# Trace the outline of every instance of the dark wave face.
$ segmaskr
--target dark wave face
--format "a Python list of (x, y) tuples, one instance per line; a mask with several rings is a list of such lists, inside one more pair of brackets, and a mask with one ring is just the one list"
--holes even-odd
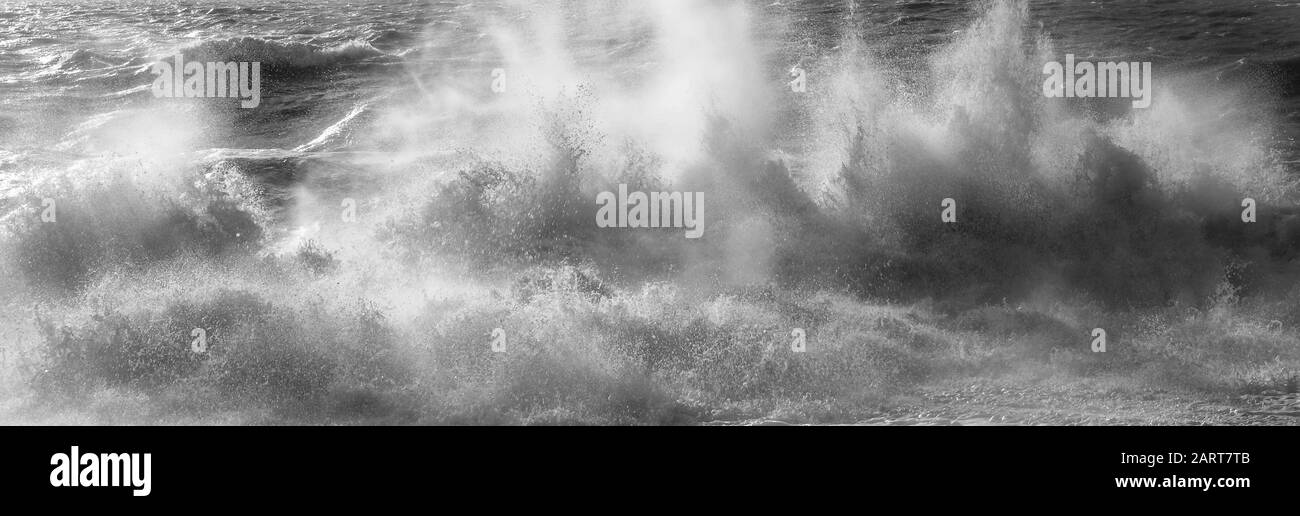
[[(1275, 1), (1041, 2), (588, 1), (578, 2), (143, 2), (15, 2), (0, 12), (0, 306), (0, 421), (154, 423), (688, 424), (721, 421), (851, 422), (876, 418), (949, 382), (1048, 382), (1215, 393), (1295, 390), (1300, 359), (1300, 209), (1295, 208), (1300, 145), (1300, 4)], [(1149, 108), (1126, 98), (1057, 98), (1045, 94), (1045, 64), (1070, 61), (1149, 63)], [(1097, 329), (1111, 345), (1097, 353)], [(191, 84), (183, 62), (200, 68)]]

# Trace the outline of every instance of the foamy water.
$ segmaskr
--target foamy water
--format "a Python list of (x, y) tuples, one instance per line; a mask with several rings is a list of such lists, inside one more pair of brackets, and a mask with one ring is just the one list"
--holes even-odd
[[(1249, 1), (1228, 9), (1211, 2), (1175, 2), (1143, 7), (1044, 2), (926, 3), (682, 2), (297, 3), (202, 6), (167, 1), (80, 6), (47, 1), (8, 5), (0, 16), (14, 27), (0, 41), (0, 208), (3, 225), (3, 419), (25, 422), (695, 423), (717, 419), (772, 417), (824, 422), (866, 419), (898, 396), (930, 381), (1026, 369), (1168, 381), (1163, 372), (1195, 364), (1205, 372), (1178, 381), (1214, 390), (1285, 379), (1300, 358), (1294, 330), (1295, 189), (1295, 4)], [(1043, 64), (1069, 54), (1088, 59), (1153, 62), (1152, 105), (1135, 110), (1126, 99), (1049, 99), (1042, 94)], [(194, 62), (260, 62), (260, 104), (247, 110), (228, 98), (156, 98), (151, 64), (178, 54)], [(597, 225), (599, 195), (621, 185), (637, 191), (702, 193), (702, 235)], [(1088, 353), (1089, 331), (1101, 326), (1132, 344), (1101, 357)], [(1234, 225), (1246, 196), (1259, 203), (1257, 226)], [(956, 227), (939, 219), (944, 198), (960, 206)], [(1233, 354), (1215, 351), (1224, 340), (1245, 340)], [(1221, 339), (1200, 347), (1194, 328)], [(803, 91), (792, 88), (792, 68), (804, 73)], [(789, 345), (802, 331), (806, 353)]]

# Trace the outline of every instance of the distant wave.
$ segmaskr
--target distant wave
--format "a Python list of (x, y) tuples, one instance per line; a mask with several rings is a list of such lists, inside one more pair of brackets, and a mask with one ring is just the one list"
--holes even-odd
[(56, 63), (56, 68), (60, 70), (78, 69), (99, 68), (114, 66), (121, 64), (112, 59), (87, 50), (82, 49), (64, 55), (59, 58)]
[(248, 37), (207, 41), (185, 48), (180, 51), (187, 59), (206, 61), (239, 61), (260, 62), (264, 66), (295, 68), (314, 68), (353, 63), (369, 60), (381, 60), (386, 57), (391, 57), (366, 42), (355, 40), (343, 44), (327, 47), (321, 47), (308, 44), (291, 42), (287, 43)]

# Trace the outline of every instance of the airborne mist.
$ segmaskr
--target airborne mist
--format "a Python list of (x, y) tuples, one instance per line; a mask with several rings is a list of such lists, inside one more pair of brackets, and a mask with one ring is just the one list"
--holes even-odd
[[(1295, 216), (1285, 207), (1296, 193), (1268, 141), (1272, 122), (1241, 103), (1270, 98), (1256, 86), (1206, 82), (1174, 70), (1157, 81), (1149, 110), (1044, 98), (1042, 65), (1067, 52), (1034, 23), (1025, 1), (983, 2), (965, 13), (957, 34), (904, 60), (880, 49), (875, 26), (848, 16), (833, 25), (831, 43), (789, 44), (806, 31), (795, 12), (747, 2), (506, 2), (440, 16), (409, 41), (382, 31), (369, 41), (324, 50), (242, 39), (200, 45), (212, 59), (272, 61), (262, 106), (294, 116), (301, 106), (278, 104), (274, 69), (305, 81), (341, 65), (365, 68), (367, 93), (332, 104), (334, 118), (278, 149), (204, 148), (202, 131), (144, 109), (174, 129), (83, 136), (68, 146), (152, 149), (141, 158), (6, 154), (7, 182), (3, 241), (6, 315), (5, 420), (43, 422), (269, 422), (674, 424), (771, 418), (811, 422), (856, 421), (879, 415), (927, 385), (963, 379), (1106, 381), (1208, 392), (1253, 391), (1293, 386), (1296, 366)], [(703, 192), (707, 229), (701, 239), (684, 239), (680, 229), (600, 228), (597, 196), (621, 186), (644, 192)], [(1087, 348), (1093, 328), (1106, 328), (1114, 340), (1104, 356)], [(56, 199), (60, 219), (49, 225), (36, 216), (42, 198)], [(1258, 223), (1240, 224), (1241, 200), (1258, 200)], [(791, 67), (807, 71), (807, 91), (792, 91)], [(254, 115), (218, 113), (212, 119), (255, 125)], [(940, 220), (942, 200), (956, 200), (956, 223)], [(795, 329), (807, 336), (807, 353), (790, 350)], [(203, 329), (207, 352), (193, 352), (194, 329)]]

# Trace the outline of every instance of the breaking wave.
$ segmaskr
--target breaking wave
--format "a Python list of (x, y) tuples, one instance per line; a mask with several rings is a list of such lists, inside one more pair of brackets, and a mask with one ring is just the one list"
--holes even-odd
[[(1271, 94), (1244, 84), (1169, 77), (1147, 111), (1104, 102), (1073, 104), (1041, 96), (1041, 63), (1066, 53), (1033, 24), (1025, 1), (982, 2), (960, 34), (902, 66), (868, 44), (871, 34), (845, 30), (831, 50), (803, 61), (820, 86), (807, 96), (793, 97), (782, 81), (789, 67), (754, 40), (757, 11), (742, 4), (627, 8), (616, 24), (568, 19), (539, 8), (526, 31), (484, 22), (507, 70), (524, 70), (517, 96), (490, 97), (426, 62), (400, 61), (411, 81), (337, 109), (324, 129), (279, 149), (207, 149), (134, 158), (35, 152), (0, 160), (4, 193), (0, 261), (5, 271), (6, 391), (22, 402), (5, 417), (20, 421), (502, 423), (668, 424), (758, 418), (829, 422), (865, 420), (927, 380), (1025, 373), (1081, 378), (1110, 376), (1198, 390), (1261, 390), (1295, 383), (1300, 225), (1290, 173), (1272, 144), (1273, 120), (1244, 104)], [(638, 191), (704, 191), (705, 237), (689, 241), (678, 232), (597, 229), (595, 195), (621, 184)], [(188, 47), (186, 59), (256, 61), (294, 68), (400, 58), (362, 42), (328, 47), (236, 37)], [(597, 25), (596, 33), (642, 27), (662, 64), (630, 79), (601, 75), (605, 57), (567, 55), (553, 35), (572, 23)], [(1087, 351), (1087, 337), (1098, 326), (1127, 344), (1101, 356)], [(1259, 224), (1240, 225), (1241, 200), (1257, 199)], [(810, 352), (790, 352), (791, 329), (806, 330)], [(957, 200), (958, 223), (940, 223), (942, 200)], [(44, 199), (55, 200), (57, 223), (43, 222)], [(194, 329), (203, 329), (207, 352), (194, 353)], [(493, 353), (489, 343), (505, 334), (507, 353)], [(793, 21), (764, 10), (778, 29)], [(632, 52), (610, 37), (609, 53)]]

